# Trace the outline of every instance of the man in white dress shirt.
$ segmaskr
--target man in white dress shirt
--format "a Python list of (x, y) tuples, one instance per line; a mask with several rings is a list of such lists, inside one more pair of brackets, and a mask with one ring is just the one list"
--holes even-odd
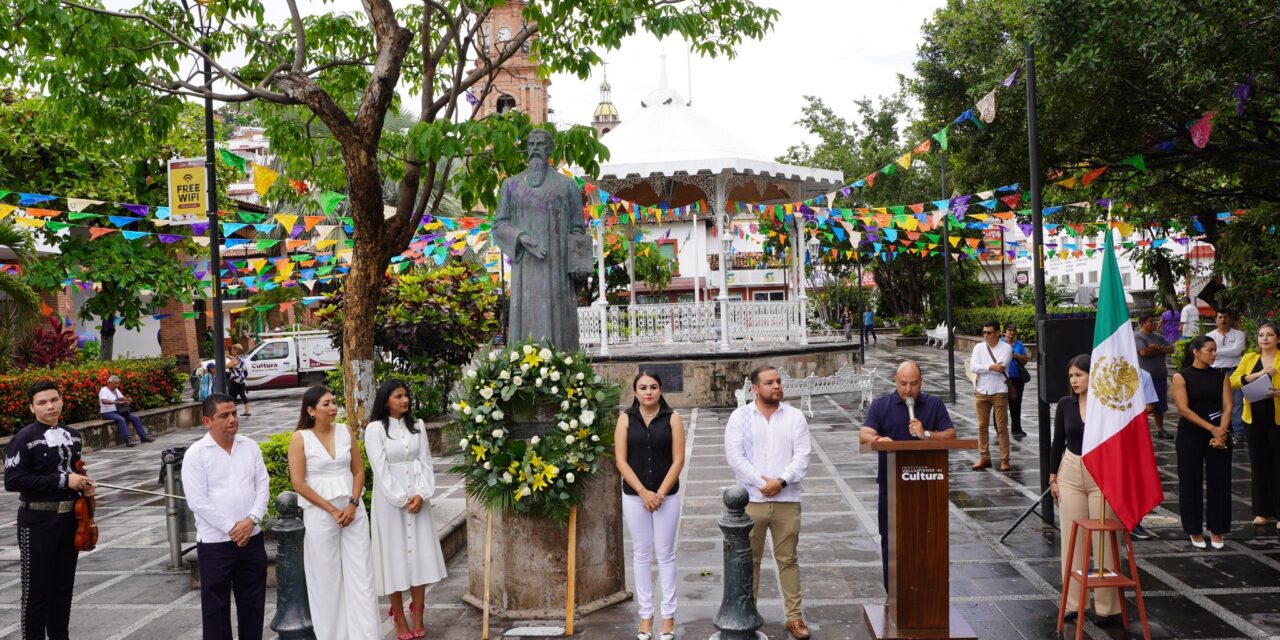
[(734, 411), (726, 423), (725, 444), (727, 460), (739, 485), (748, 491), (750, 501), (745, 512), (755, 521), (750, 536), (753, 560), (753, 586), (758, 597), (760, 567), (766, 534), (770, 534), (787, 618), (786, 629), (795, 640), (805, 640), (811, 636), (802, 618), (799, 569), (796, 554), (801, 523), (801, 484), (808, 468), (811, 446), (808, 425), (802, 412), (781, 401), (783, 392), (780, 374), (773, 366), (761, 366), (749, 374), (757, 400)]
[(974, 347), (969, 361), (971, 371), (976, 374), (975, 387), (975, 399), (978, 427), (980, 461), (973, 466), (974, 471), (991, 467), (989, 443), (989, 432), (990, 414), (994, 411), (1001, 463), (1000, 471), (1010, 471), (1009, 427), (1007, 371), (1012, 359), (1012, 345), (1000, 341), (999, 324), (990, 320), (982, 326), (983, 341)]
[(262, 640), (264, 623), (267, 560), (260, 523), (267, 511), (269, 477), (258, 445), (248, 437), (238, 435), (238, 417), (234, 400), (226, 394), (214, 393), (204, 400), (202, 420), (209, 433), (187, 449), (181, 468), (185, 493), (196, 520), (204, 640), (232, 640), (231, 597), (234, 591), (237, 614), (238, 637), (242, 640)]
[[(1241, 361), (1247, 341), (1244, 332), (1234, 327), (1234, 314), (1227, 310), (1219, 310), (1215, 316), (1216, 329), (1206, 334), (1217, 344), (1217, 353), (1213, 366), (1224, 371), (1226, 376), (1230, 376)], [(1243, 395), (1241, 389), (1234, 389), (1233, 394), (1232, 417), (1232, 429), (1239, 433), (1243, 433), (1242, 407), (1243, 403)]]

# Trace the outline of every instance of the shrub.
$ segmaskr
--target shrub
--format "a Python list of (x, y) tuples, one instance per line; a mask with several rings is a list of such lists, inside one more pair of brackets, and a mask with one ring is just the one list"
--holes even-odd
[(36, 328), (32, 334), (29, 345), (20, 358), (25, 366), (34, 368), (51, 367), (62, 363), (76, 360), (77, 335), (72, 329), (63, 326), (60, 316), (50, 313), (46, 323)]
[(908, 324), (900, 328), (899, 334), (904, 337), (919, 337), (925, 335), (925, 330), (922, 325), (913, 323), (914, 324)]
[(122, 390), (133, 399), (135, 409), (147, 409), (170, 405), (181, 401), (187, 382), (186, 374), (180, 371), (172, 357), (77, 364), (67, 363), (48, 369), (29, 369), (13, 375), (0, 376), (0, 435), (10, 435), (32, 421), (26, 389), (36, 380), (50, 380), (58, 385), (64, 401), (63, 420), (68, 423), (99, 419), (98, 392), (111, 374), (120, 376)]
[[(421, 374), (409, 374), (396, 371), (392, 365), (378, 360), (375, 364), (375, 380), (378, 384), (389, 378), (398, 378), (408, 385), (413, 404), (413, 411), (416, 417), (426, 419), (443, 415), (447, 412), (448, 395), (454, 383), (460, 376), (460, 368), (449, 367), (450, 374), (425, 375)], [(341, 406), (345, 405), (343, 372), (341, 368), (327, 371), (325, 385), (334, 393), (336, 402)]]
[(100, 343), (96, 340), (86, 340), (80, 345), (77, 360), (81, 364), (93, 363), (99, 361), (101, 356), (100, 347)]
[[(953, 313), (956, 334), (980, 335), (982, 324), (988, 321), (998, 321), (1002, 328), (1012, 322), (1019, 328), (1019, 339), (1026, 343), (1036, 343), (1035, 311), (1033, 306), (1005, 306), (997, 307), (955, 309)], [(1093, 311), (1084, 311), (1079, 308), (1052, 307), (1047, 310), (1049, 314), (1066, 313), (1086, 313), (1093, 316)]]
[[(277, 516), (275, 499), (281, 492), (293, 490), (289, 471), (288, 450), (293, 431), (275, 434), (258, 444), (260, 448), (269, 477), (268, 517), (274, 520)], [(366, 509), (371, 509), (372, 497), (373, 473), (361, 438), (360, 449), (365, 468), (365, 482), (363, 498)], [(338, 427), (346, 428), (344, 424), (339, 424)], [(299, 497), (300, 502), (306, 499)]]

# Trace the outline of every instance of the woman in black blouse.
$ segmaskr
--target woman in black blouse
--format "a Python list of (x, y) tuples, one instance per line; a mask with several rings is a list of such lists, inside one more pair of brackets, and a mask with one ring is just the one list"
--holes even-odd
[(685, 438), (683, 420), (670, 407), (662, 395), (660, 378), (651, 372), (641, 371), (633, 381), (634, 400), (629, 409), (620, 415), (615, 430), (615, 461), (623, 480), (623, 512), (632, 541), (635, 590), (641, 620), (636, 640), (650, 640), (652, 631), (653, 601), (651, 567), (656, 552), (663, 594), (661, 640), (674, 640), (676, 593), (675, 539), (680, 513), (679, 477), (684, 464)]
[[(1090, 354), (1080, 354), (1069, 362), (1068, 374), (1072, 395), (1061, 398), (1057, 404), (1050, 468), (1056, 471), (1049, 476), (1050, 489), (1059, 508), (1062, 537), (1060, 547), (1064, 578), (1066, 584), (1069, 533), (1073, 520), (1082, 519), (1117, 518), (1110, 506), (1105, 504), (1100, 489), (1083, 463), (1081, 456), (1089, 382)], [(1092, 589), (1094, 599), (1095, 623), (1101, 626), (1119, 620), (1119, 589)], [(1069, 589), (1065, 617), (1067, 621), (1075, 621), (1086, 604), (1080, 602), (1081, 589)], [(1084, 539), (1080, 536), (1076, 541), (1073, 572), (1081, 570), (1084, 558)], [(1093, 540), (1094, 560), (1098, 560), (1101, 535)], [(1102, 566), (1113, 570), (1110, 555), (1102, 559)]]
[(1232, 452), (1229, 432), (1232, 408), (1232, 393), (1230, 381), (1223, 370), (1213, 367), (1217, 349), (1216, 342), (1208, 336), (1199, 336), (1189, 343), (1194, 362), (1173, 375), (1171, 397), (1180, 416), (1177, 432), (1176, 445), (1179, 482), (1178, 491), (1182, 524), (1194, 547), (1202, 549), (1206, 547), (1202, 526), (1207, 492), (1207, 523), (1213, 547), (1218, 550), (1224, 547), (1223, 535), (1230, 529), (1231, 511), (1230, 469)]

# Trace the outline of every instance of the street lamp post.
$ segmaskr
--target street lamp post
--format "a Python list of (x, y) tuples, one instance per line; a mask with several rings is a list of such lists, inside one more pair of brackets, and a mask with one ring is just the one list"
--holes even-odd
[(729, 267), (728, 255), (732, 247), (732, 238), (728, 234), (727, 214), (722, 210), (716, 212), (718, 229), (718, 234), (720, 238), (720, 252), (721, 282), (719, 300), (721, 332), (719, 350), (725, 352), (730, 351), (728, 330), (729, 324), (729, 298), (727, 289), (728, 285)]
[(600, 356), (609, 356), (609, 340), (607, 324), (608, 320), (607, 286), (606, 279), (605, 248), (603, 232), (603, 217), (596, 223), (596, 238), (598, 249), (597, 263), (598, 271), (597, 277), (598, 283), (598, 296), (596, 302), (600, 325)]
[(201, 49), (205, 56), (203, 63), (203, 70), (205, 82), (205, 109), (206, 167), (208, 187), (208, 211), (210, 259), (209, 271), (212, 281), (212, 323), (215, 372), (213, 387), (216, 392), (223, 392), (225, 374), (224, 325), (221, 285), (220, 234), (217, 199), (213, 108), (212, 93), (213, 87), (210, 58), (211, 54), (207, 39), (210, 35), (206, 26), (205, 31), (206, 42), (202, 44)]

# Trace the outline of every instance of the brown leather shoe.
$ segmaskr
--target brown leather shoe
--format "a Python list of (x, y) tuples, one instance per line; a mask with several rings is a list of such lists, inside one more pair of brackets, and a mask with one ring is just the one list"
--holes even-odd
[(810, 637), (810, 633), (802, 619), (798, 618), (787, 622), (785, 628), (795, 640), (808, 640)]
[(1010, 464), (1007, 460), (1002, 460), (1000, 464), (999, 470), (1002, 472), (1008, 472), (1012, 470), (1012, 466)]
[(991, 466), (991, 461), (986, 458), (982, 458), (980, 461), (972, 466), (972, 470), (980, 470), (988, 468)]

